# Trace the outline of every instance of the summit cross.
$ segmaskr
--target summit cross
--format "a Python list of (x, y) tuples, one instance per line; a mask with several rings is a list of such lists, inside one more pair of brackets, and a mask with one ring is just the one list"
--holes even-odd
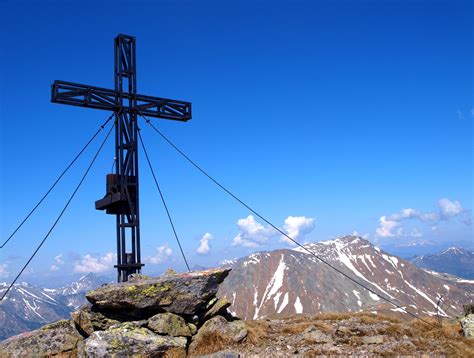
[(117, 282), (127, 282), (129, 274), (140, 273), (143, 266), (141, 262), (140, 242), (139, 194), (138, 148), (138, 126), (137, 121), (138, 115), (186, 122), (191, 119), (191, 103), (182, 101), (137, 94), (136, 61), (136, 42), (135, 37), (121, 34), (114, 39), (114, 68), (115, 90), (56, 80), (52, 85), (51, 102), (56, 103), (113, 111), (115, 115), (115, 174), (107, 174), (107, 192), (104, 198), (96, 201), (95, 206), (97, 210), (105, 210), (107, 214), (116, 214), (117, 265), (113, 266), (117, 269)]

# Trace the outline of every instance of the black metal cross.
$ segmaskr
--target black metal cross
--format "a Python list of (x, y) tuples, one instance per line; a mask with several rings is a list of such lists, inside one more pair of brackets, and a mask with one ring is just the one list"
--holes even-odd
[[(154, 97), (137, 94), (136, 85), (136, 43), (134, 37), (121, 34), (114, 39), (114, 64), (115, 86), (114, 90), (62, 81), (55, 81), (52, 86), (51, 102), (111, 111), (115, 112), (115, 156), (116, 160), (115, 174), (107, 174), (107, 192), (104, 198), (96, 201), (96, 210), (106, 210), (107, 214), (116, 214), (117, 248), (117, 278), (118, 282), (125, 282), (131, 273), (140, 273), (142, 267), (140, 251), (139, 189), (138, 164), (138, 130), (137, 119), (138, 115), (181, 121), (188, 121), (191, 117), (191, 103), (183, 101)], [(130, 237), (131, 243), (127, 250), (126, 239)]]

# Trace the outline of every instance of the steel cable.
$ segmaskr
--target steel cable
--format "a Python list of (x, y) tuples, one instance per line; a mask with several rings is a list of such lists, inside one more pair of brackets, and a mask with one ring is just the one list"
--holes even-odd
[(102, 124), (96, 132), (89, 140), (74, 158), (69, 164), (62, 172), (53, 184), (23, 220), (16, 228), (4, 243), (0, 245), (0, 249), (4, 247), (13, 237), (23, 225), (37, 209), (50, 193), (59, 182), (66, 173), (86, 149), (95, 138), (102, 130), (108, 123), (114, 115), (114, 113), (109, 116), (107, 120)]
[(88, 174), (99, 154), (107, 140), (115, 125), (112, 125), (109, 131), (98, 149), (95, 154), (92, 160), (75, 189), (71, 195), (57, 218), (51, 227), (34, 252), (12, 282), (9, 286), (6, 291), (1, 298), (0, 301), (4, 301), (3, 300), (16, 282), (21, 275), (33, 259), (45, 242), (65, 212), (74, 197)]
[(189, 273), (191, 271), (189, 265), (183, 250), (179, 239), (172, 219), (167, 205), (163, 194), (152, 166), (140, 132), (140, 129), (138, 132), (140, 141), (147, 161), (154, 180), (166, 212), (176, 240)]
[(378, 297), (405, 312), (411, 316), (429, 325), (433, 325), (429, 322), (425, 320), (404, 308), (390, 299), (378, 293), (372, 289), (356, 280), (313, 252), (303, 245), (298, 242), (268, 220), (240, 199), (228, 189), (211, 176), (203, 169), (182, 151), (157, 128), (152, 124), (150, 120), (143, 115), (140, 114), (151, 127), (174, 149), (191, 164), (215, 184), (242, 205), (268, 224), (270, 226), (306, 252), (337, 272), (357, 285), (376, 295)]

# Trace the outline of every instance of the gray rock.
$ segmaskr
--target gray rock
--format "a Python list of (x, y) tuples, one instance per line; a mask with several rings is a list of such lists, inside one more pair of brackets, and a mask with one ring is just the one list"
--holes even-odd
[(192, 335), (195, 335), (197, 333), (197, 329), (196, 325), (192, 323), (188, 323), (188, 326)]
[(334, 343), (334, 341), (332, 337), (324, 333), (319, 330), (314, 326), (310, 326), (302, 333), (303, 339), (309, 343), (323, 344), (326, 343)]
[(474, 314), (474, 304), (467, 304), (463, 305), (463, 308), (465, 316), (469, 315), (470, 314)]
[(366, 344), (383, 344), (384, 342), (384, 336), (380, 335), (375, 335), (377, 336), (367, 336), (363, 337), (363, 342)]
[(87, 336), (92, 334), (95, 331), (101, 330), (105, 330), (109, 328), (113, 325), (117, 324), (121, 322), (120, 317), (116, 315), (113, 315), (109, 317), (102, 313), (94, 311), (91, 305), (85, 305), (70, 314), (72, 319), (76, 325), (77, 329)]
[(121, 357), (134, 356), (147, 357), (162, 356), (165, 352), (169, 353), (172, 351), (174, 356), (185, 356), (187, 340), (183, 337), (160, 336), (147, 329), (128, 322), (104, 331), (94, 332), (90, 337), (85, 340), (79, 349), (79, 357), (107, 357), (114, 356)]
[(237, 320), (229, 322), (222, 316), (216, 316), (205, 322), (193, 338), (189, 348), (189, 352), (191, 355), (200, 353), (206, 345), (207, 340), (211, 337), (214, 339), (220, 339), (224, 343), (237, 343), (242, 341), (248, 335), (248, 325), (243, 321)]
[(221, 315), (227, 312), (227, 308), (232, 304), (227, 299), (223, 298), (219, 299), (216, 299), (213, 303), (204, 314), (203, 318), (203, 322), (215, 316), (220, 315)]
[(128, 280), (128, 282), (134, 282), (146, 280), (152, 279), (151, 277), (146, 275), (137, 273), (132, 273), (134, 274), (129, 275)]
[(229, 273), (230, 269), (215, 269), (175, 275), (123, 283), (106, 285), (87, 293), (86, 297), (98, 310), (121, 311), (135, 317), (145, 316), (166, 311), (181, 315), (194, 315), (200, 311), (212, 297), (216, 295), (219, 285)]
[(471, 339), (474, 339), (474, 314), (469, 314), (465, 317), (461, 318), (460, 322), (463, 332), (464, 336)]
[(192, 333), (189, 326), (188, 326), (183, 318), (177, 315), (170, 313), (165, 313), (161, 314), (158, 314), (152, 317), (148, 321), (148, 328), (154, 332), (160, 334), (168, 335), (176, 337), (176, 336), (180, 336), (191, 337)]
[(0, 343), (0, 357), (31, 357), (60, 355), (63, 357), (73, 357), (77, 355), (77, 349), (78, 343), (82, 341), (83, 337), (79, 333), (74, 327), (72, 321), (61, 320), (31, 332), (21, 334), (10, 338)]

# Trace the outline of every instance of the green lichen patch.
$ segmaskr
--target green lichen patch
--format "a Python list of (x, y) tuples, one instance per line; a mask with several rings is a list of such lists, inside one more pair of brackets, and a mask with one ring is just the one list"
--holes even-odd
[(69, 320), (67, 320), (63, 319), (41, 327), (41, 330), (50, 330), (60, 328), (65, 328), (71, 326), (71, 324)]

